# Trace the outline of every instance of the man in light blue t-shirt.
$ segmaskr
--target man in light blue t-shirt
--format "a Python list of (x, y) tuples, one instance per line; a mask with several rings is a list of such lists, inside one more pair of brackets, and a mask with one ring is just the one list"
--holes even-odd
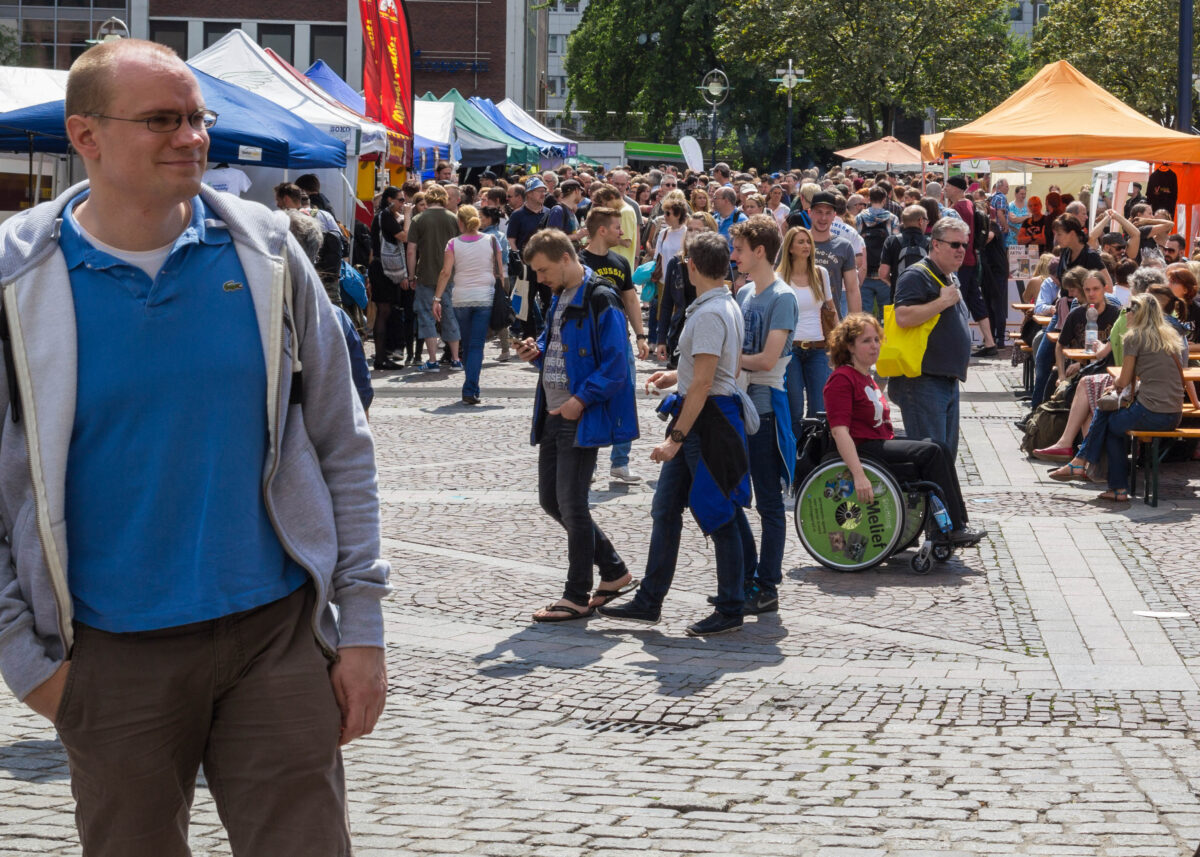
[(745, 331), (740, 366), (748, 381), (747, 392), (759, 415), (760, 429), (748, 437), (749, 462), (756, 507), (761, 521), (761, 549), (756, 555), (754, 539), (744, 512), (738, 513), (744, 559), (747, 615), (778, 610), (778, 587), (782, 579), (782, 564), (786, 535), (786, 516), (782, 491), (790, 483), (795, 459), (795, 444), (784, 378), (791, 355), (792, 334), (798, 319), (798, 307), (793, 290), (777, 276), (772, 264), (778, 253), (782, 239), (772, 216), (756, 215), (732, 227), (733, 259), (750, 280), (736, 295), (743, 314)]

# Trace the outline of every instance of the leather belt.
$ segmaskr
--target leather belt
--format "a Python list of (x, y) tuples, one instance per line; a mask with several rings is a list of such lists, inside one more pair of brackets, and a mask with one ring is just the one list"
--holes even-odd
[(826, 347), (826, 340), (816, 340), (814, 341), (796, 341), (792, 344), (794, 349), (805, 350), (824, 350)]

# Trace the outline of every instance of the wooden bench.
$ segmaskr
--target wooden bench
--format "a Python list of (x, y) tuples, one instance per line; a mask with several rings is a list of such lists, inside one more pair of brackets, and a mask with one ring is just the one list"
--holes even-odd
[(1137, 473), (1138, 459), (1142, 444), (1149, 440), (1150, 444), (1149, 459), (1146, 463), (1146, 492), (1144, 501), (1147, 506), (1158, 506), (1158, 476), (1159, 466), (1166, 455), (1167, 445), (1158, 442), (1162, 440), (1200, 440), (1200, 428), (1185, 428), (1181, 426), (1173, 431), (1146, 431), (1134, 430), (1129, 432), (1131, 465), (1129, 469), (1129, 497), (1137, 493)]

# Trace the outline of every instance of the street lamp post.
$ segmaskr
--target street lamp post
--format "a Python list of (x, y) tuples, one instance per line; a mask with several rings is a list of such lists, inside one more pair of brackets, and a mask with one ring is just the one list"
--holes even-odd
[(1180, 0), (1177, 88), (1177, 111), (1176, 125), (1178, 131), (1191, 134), (1192, 123), (1191, 92), (1193, 38), (1193, 0)]
[(787, 95), (788, 116), (787, 121), (787, 160), (785, 171), (791, 169), (793, 157), (793, 89), (800, 84), (810, 82), (804, 76), (804, 69), (793, 69), (793, 60), (789, 59), (787, 69), (777, 69), (776, 74), (780, 76), (769, 80), (780, 84), (785, 88)]
[(711, 113), (712, 147), (711, 151), (713, 164), (717, 163), (716, 154), (717, 130), (716, 119), (716, 108), (727, 99), (729, 88), (729, 81), (724, 72), (718, 69), (714, 69), (707, 73), (699, 88), (705, 101), (710, 105)]

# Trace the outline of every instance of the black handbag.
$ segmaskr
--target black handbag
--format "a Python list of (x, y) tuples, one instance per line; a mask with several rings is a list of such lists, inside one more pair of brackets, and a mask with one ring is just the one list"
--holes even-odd
[(501, 330), (507, 328), (512, 324), (516, 317), (513, 307), (500, 279), (495, 280), (489, 327), (492, 330)]

